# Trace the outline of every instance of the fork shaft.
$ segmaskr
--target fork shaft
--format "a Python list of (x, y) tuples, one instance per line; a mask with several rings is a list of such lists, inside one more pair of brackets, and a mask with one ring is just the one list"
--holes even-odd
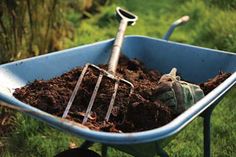
[(120, 23), (118, 31), (114, 42), (112, 51), (111, 56), (109, 60), (108, 67), (108, 72), (109, 72), (114, 75), (116, 73), (116, 69), (117, 67), (120, 54), (120, 50), (123, 42), (124, 36), (124, 35), (128, 22), (126, 19), (122, 19)]

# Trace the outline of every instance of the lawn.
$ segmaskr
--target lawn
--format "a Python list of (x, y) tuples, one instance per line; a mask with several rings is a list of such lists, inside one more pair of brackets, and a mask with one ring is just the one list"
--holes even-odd
[[(189, 23), (181, 27), (177, 28), (170, 40), (200, 46), (229, 51), (236, 52), (236, 16), (235, 3), (231, 2), (227, 6), (223, 7), (220, 0), (218, 4), (213, 0), (193, 0), (189, 1), (185, 0), (151, 0), (147, 1), (139, 0), (122, 0), (112, 3), (112, 5), (102, 7), (99, 13), (89, 18), (81, 20), (77, 12), (70, 11), (66, 19), (76, 26), (74, 33), (76, 37), (72, 40), (67, 38), (63, 47), (67, 48), (112, 38), (114, 37), (117, 30), (118, 24), (114, 15), (114, 11), (117, 5), (123, 7), (137, 14), (139, 18), (136, 25), (127, 29), (127, 34), (134, 34), (150, 36), (156, 38), (161, 38), (165, 33), (173, 21), (184, 15), (189, 15), (191, 19)], [(72, 143), (80, 145), (83, 140), (71, 135), (48, 126), (48, 125), (31, 118), (18, 112), (15, 112), (15, 130), (5, 137), (0, 137), (0, 144), (4, 143), (4, 148), (0, 148), (0, 156), (7, 157), (19, 157), (23, 156), (36, 157), (45, 156), (50, 157), (67, 148)], [(236, 112), (235, 108), (236, 98), (236, 88), (234, 87), (225, 97), (216, 108), (213, 113), (212, 122), (212, 156), (219, 156), (229, 157), (236, 156)], [(202, 117), (196, 119), (182, 131), (164, 148), (171, 156), (182, 157), (197, 157), (203, 156), (203, 136)], [(113, 157), (124, 156), (130, 156), (114, 149), (109, 149), (109, 156)], [(99, 153), (101, 145), (97, 144), (91, 148)]]

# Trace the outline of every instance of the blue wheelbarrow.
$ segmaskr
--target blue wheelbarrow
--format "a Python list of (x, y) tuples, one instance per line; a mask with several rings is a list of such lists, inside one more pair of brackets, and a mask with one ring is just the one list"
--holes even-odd
[(130, 58), (136, 58), (142, 61), (146, 67), (157, 69), (163, 73), (169, 72), (173, 67), (177, 68), (182, 77), (191, 82), (199, 83), (204, 81), (217, 75), (219, 71), (231, 72), (233, 74), (216, 88), (191, 107), (169, 123), (159, 128), (141, 132), (129, 133), (115, 133), (101, 132), (90, 130), (77, 123), (58, 117), (54, 116), (22, 102), (13, 97), (12, 92), (17, 88), (24, 86), (29, 82), (39, 79), (47, 80), (60, 75), (78, 66), (82, 66), (86, 63), (101, 64), (107, 63), (113, 43), (113, 39), (69, 49), (44, 55), (14, 62), (6, 64), (0, 66), (0, 103), (13, 106), (14, 108), (19, 109), (36, 118), (47, 123), (52, 126), (75, 135), (86, 140), (86, 142), (82, 144), (81, 148), (86, 149), (96, 142), (102, 144), (102, 156), (106, 156), (107, 146), (112, 147), (138, 157), (152, 157), (157, 154), (161, 156), (169, 156), (163, 149), (163, 148), (173, 137), (198, 116), (202, 116), (204, 119), (204, 157), (210, 156), (210, 119), (212, 110), (223, 97), (228, 90), (233, 87), (236, 82), (236, 54), (228, 52), (210, 49), (169, 41), (168, 40), (175, 27), (182, 23), (184, 20), (177, 20), (170, 28), (170, 29), (163, 39), (158, 39), (142, 36), (126, 36), (124, 42), (122, 49), (123, 54)]

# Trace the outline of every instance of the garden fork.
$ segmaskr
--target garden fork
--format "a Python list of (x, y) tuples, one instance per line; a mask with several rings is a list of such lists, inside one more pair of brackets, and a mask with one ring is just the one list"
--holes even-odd
[(113, 47), (111, 54), (111, 56), (108, 63), (108, 71), (102, 69), (95, 65), (90, 63), (87, 63), (83, 69), (81, 74), (73, 91), (69, 101), (65, 110), (63, 114), (62, 118), (65, 118), (67, 115), (71, 106), (80, 86), (85, 75), (89, 67), (90, 67), (99, 71), (99, 75), (94, 89), (91, 97), (85, 114), (83, 119), (82, 124), (86, 123), (90, 114), (93, 105), (99, 88), (103, 77), (106, 77), (115, 81), (114, 90), (108, 108), (105, 118), (105, 121), (108, 121), (114, 104), (118, 88), (120, 82), (127, 84), (130, 88), (129, 94), (130, 92), (130, 95), (133, 91), (134, 87), (132, 83), (116, 75), (116, 71), (119, 59), (121, 46), (122, 46), (124, 35), (127, 25), (134, 25), (136, 21), (138, 18), (137, 16), (117, 6), (116, 11), (116, 12), (120, 20), (120, 23), (118, 31), (114, 42)]

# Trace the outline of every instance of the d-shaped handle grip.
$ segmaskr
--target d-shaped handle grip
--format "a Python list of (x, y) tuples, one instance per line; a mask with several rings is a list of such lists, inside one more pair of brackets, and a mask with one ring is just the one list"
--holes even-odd
[(119, 19), (120, 20), (124, 19), (125, 20), (128, 22), (128, 25), (134, 25), (136, 22), (138, 18), (137, 16), (130, 12), (119, 7), (117, 7), (116, 10), (117, 16)]

